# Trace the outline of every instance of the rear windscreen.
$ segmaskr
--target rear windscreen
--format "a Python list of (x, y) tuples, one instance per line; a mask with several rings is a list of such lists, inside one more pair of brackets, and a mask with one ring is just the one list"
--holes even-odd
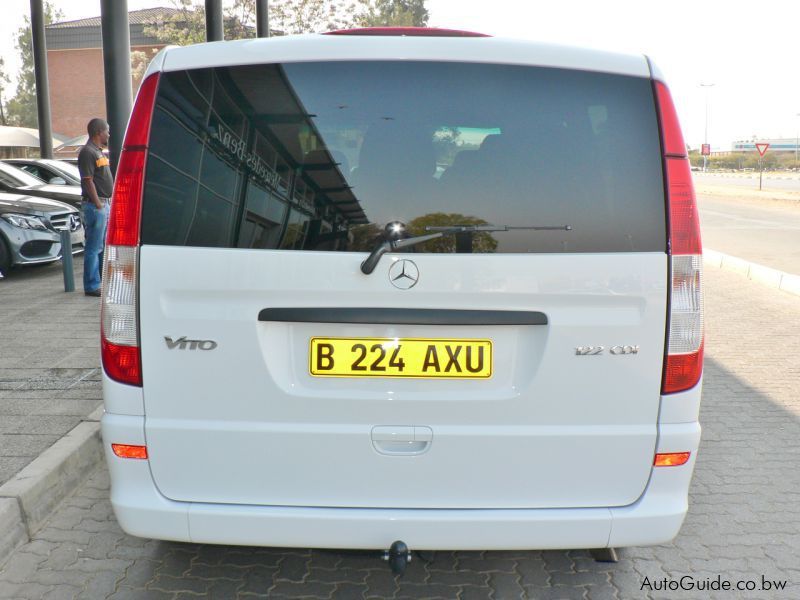
[[(477, 227), (479, 231), (459, 236), (447, 235), (412, 248), (416, 252), (640, 252), (665, 250), (665, 215), (659, 135), (651, 83), (648, 79), (581, 71), (492, 64), (363, 61), (253, 65), (162, 73), (153, 117), (144, 193), (141, 238), (144, 244), (237, 248), (331, 251), (368, 251), (383, 238), (387, 223), (404, 223), (406, 236), (424, 235), (449, 226)], [(535, 227), (562, 227), (557, 230), (525, 229)]]

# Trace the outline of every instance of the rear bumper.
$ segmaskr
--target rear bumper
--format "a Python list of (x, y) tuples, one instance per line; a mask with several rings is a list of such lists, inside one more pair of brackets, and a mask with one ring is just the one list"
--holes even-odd
[(677, 535), (686, 514), (688, 491), (700, 438), (700, 427), (697, 422), (660, 425), (658, 452), (692, 451), (691, 460), (685, 466), (654, 469), (644, 494), (632, 505), (615, 508), (479, 510), (327, 508), (209, 504), (171, 501), (160, 494), (154, 483), (147, 460), (120, 459), (111, 452), (110, 443), (144, 444), (144, 417), (106, 414), (102, 421), (104, 447), (111, 478), (111, 501), (120, 526), (128, 533), (140, 537), (202, 543), (288, 547), (386, 549), (396, 540), (403, 540), (411, 549), (428, 550), (560, 549), (614, 547), (661, 544), (670, 541)]

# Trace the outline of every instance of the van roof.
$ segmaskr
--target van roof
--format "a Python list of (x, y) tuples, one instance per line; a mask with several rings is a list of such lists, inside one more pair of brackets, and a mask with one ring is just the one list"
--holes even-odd
[(495, 37), (368, 36), (307, 34), (301, 35), (196, 44), (191, 46), (166, 48), (151, 64), (148, 73), (160, 70), (168, 71), (249, 64), (326, 61), (373, 60), (409, 60), (507, 64), (575, 69), (650, 78), (651, 73), (647, 58), (643, 55), (628, 55), (590, 49)]

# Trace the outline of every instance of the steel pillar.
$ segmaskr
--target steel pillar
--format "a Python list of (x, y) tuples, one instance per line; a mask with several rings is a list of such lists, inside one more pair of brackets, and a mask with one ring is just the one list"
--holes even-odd
[(270, 37), (268, 14), (268, 0), (256, 0), (256, 19), (257, 37), (261, 38), (264, 37)]
[[(127, 0), (101, 0), (101, 20), (107, 121), (110, 129), (109, 151), (112, 171), (115, 174), (132, 105), (132, 93), (130, 57), (130, 38)], [(87, 115), (87, 119), (96, 115)]]
[(222, 5), (221, 0), (205, 0), (206, 34), (206, 41), (210, 42), (215, 41), (222, 41), (224, 38), (224, 33), (222, 9)]
[(52, 132), (47, 61), (47, 53), (45, 37), (45, 22), (43, 6), (43, 0), (30, 0), (31, 12), (32, 42), (33, 47), (38, 119), (40, 150), (41, 158), (52, 158), (53, 154), (52, 139)]
[(71, 230), (62, 231), (59, 232), (61, 242), (62, 264), (64, 283), (64, 292), (73, 292), (75, 288), (71, 235)]

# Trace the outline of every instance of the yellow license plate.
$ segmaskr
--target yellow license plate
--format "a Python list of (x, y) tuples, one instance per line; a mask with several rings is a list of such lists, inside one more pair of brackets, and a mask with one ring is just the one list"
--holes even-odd
[(312, 376), (323, 377), (362, 377), (484, 379), (492, 377), (492, 344), (491, 340), (459, 339), (377, 338), (315, 338), (310, 339), (309, 360), (309, 371)]

